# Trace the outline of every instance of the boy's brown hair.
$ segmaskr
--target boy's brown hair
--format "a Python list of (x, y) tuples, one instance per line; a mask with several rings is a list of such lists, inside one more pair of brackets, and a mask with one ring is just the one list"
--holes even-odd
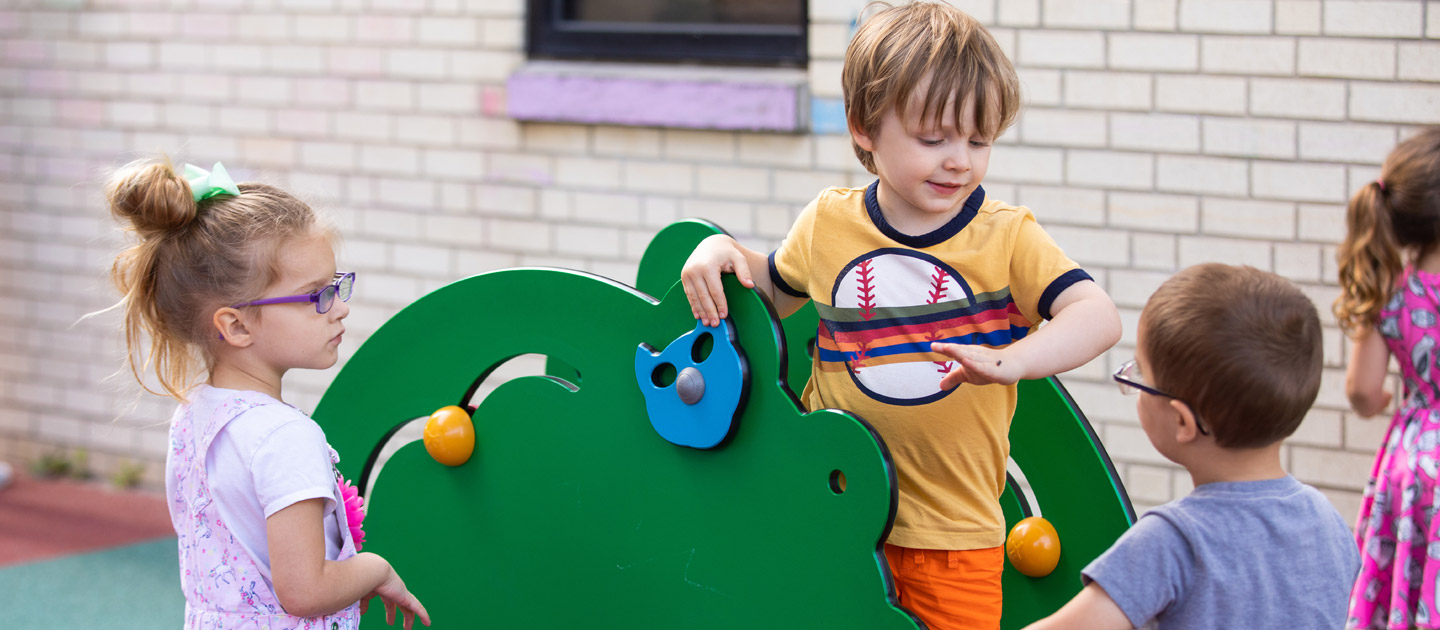
[(1149, 299), (1139, 319), (1149, 364), (1147, 378), (1152, 386), (1188, 404), (1223, 448), (1259, 448), (1283, 439), (1295, 431), (1313, 403), (1319, 390), (1323, 357), (1320, 318), (1312, 302), (1294, 285), (1277, 275), (1246, 266), (1211, 263), (1188, 267), (1167, 280)]
[[(940, 122), (946, 101), (953, 96), (957, 128), (964, 128), (960, 117), (968, 98), (974, 97), (977, 128), (988, 138), (994, 139), (1014, 122), (1021, 104), (1019, 82), (1012, 64), (986, 29), (975, 18), (945, 3), (917, 2), (896, 7), (881, 2), (870, 5), (884, 7), (862, 22), (847, 48), (842, 75), (842, 86), (848, 125), (873, 137), (878, 131), (881, 119), (891, 107), (903, 113), (911, 97), (923, 97), (922, 120)], [(870, 173), (876, 173), (872, 153), (854, 145), (857, 156)], [(926, 78), (931, 80), (924, 95), (915, 90)]]

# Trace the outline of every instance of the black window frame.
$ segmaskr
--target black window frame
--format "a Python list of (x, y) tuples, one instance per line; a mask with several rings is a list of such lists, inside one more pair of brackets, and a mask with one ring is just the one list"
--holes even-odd
[(671, 26), (658, 23), (603, 22), (582, 22), (564, 19), (562, 3), (566, 0), (528, 0), (526, 53), (538, 59), (691, 62), (802, 67), (808, 63), (808, 4), (799, 26), (725, 25), (708, 25), (697, 30), (693, 24)]

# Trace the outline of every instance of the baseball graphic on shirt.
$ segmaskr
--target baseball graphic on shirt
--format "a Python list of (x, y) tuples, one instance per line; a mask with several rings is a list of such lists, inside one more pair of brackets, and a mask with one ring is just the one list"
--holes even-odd
[(853, 262), (839, 275), (832, 298), (833, 307), (853, 314), (850, 322), (831, 322), (833, 337), (844, 354), (845, 364), (858, 387), (873, 398), (899, 404), (920, 404), (933, 401), (949, 393), (938, 386), (941, 380), (955, 365), (948, 359), (936, 361), (937, 355), (930, 354), (930, 343), (948, 339), (960, 310), (971, 303), (973, 297), (967, 284), (953, 268), (933, 257), (913, 250), (891, 249), (873, 251)]

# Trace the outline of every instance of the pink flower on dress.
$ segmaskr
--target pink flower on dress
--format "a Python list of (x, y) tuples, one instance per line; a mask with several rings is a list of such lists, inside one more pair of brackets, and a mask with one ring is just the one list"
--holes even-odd
[(358, 489), (341, 476), (340, 485), (346, 513), (346, 519), (357, 552), (361, 550), (365, 537), (362, 526), (365, 515), (363, 498), (359, 496)]

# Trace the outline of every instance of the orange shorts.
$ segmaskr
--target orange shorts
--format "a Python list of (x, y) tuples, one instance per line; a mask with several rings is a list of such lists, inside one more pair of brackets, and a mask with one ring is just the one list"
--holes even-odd
[(1002, 610), (1001, 578), (1004, 566), (1004, 547), (960, 551), (915, 549), (886, 544), (885, 553), (894, 581), (900, 604), (922, 620), (930, 630), (999, 630)]

